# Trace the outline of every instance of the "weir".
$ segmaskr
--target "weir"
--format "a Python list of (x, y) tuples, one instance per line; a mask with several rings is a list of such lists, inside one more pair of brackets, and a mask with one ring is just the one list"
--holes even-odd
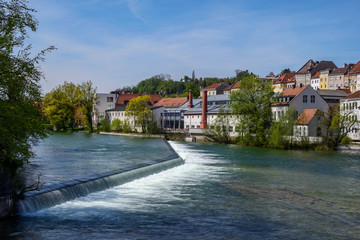
[(18, 202), (17, 209), (17, 213), (25, 213), (34, 212), (42, 209), (47, 208), (81, 197), (85, 196), (91, 193), (101, 191), (120, 185), (130, 182), (134, 180), (164, 171), (184, 164), (184, 160), (177, 154), (168, 142), (164, 140), (171, 150), (172, 154), (165, 158), (160, 160), (152, 161), (134, 166), (135, 167), (126, 168), (82, 178), (72, 180), (44, 187), (41, 191), (33, 191), (25, 193), (25, 199)]

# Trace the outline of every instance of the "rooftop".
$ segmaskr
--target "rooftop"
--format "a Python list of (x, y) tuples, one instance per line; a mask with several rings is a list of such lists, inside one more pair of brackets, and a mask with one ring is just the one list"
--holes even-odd
[(164, 106), (166, 108), (174, 108), (179, 107), (186, 103), (187, 102), (187, 98), (185, 97), (181, 97), (183, 98), (166, 98), (162, 99), (153, 106)]
[(308, 125), (317, 113), (320, 110), (318, 109), (304, 109), (304, 110), (300, 115), (296, 121), (295, 124), (298, 125)]
[(360, 74), (360, 60), (349, 72), (349, 74)]

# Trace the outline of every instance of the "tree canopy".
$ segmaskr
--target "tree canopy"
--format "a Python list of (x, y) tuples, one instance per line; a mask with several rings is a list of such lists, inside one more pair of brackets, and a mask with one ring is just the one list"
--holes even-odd
[(149, 107), (148, 102), (152, 100), (151, 99), (150, 96), (146, 95), (142, 96), (140, 96), (136, 98), (131, 99), (127, 105), (125, 115), (129, 116), (134, 118), (134, 127), (136, 127), (136, 125), (140, 125), (142, 129), (142, 132), (147, 132), (147, 128), (152, 119), (151, 118), (151, 110), (147, 107)]
[(33, 17), (34, 9), (28, 8), (25, 0), (16, 0), (6, 1), (0, 0), (0, 16), (1, 20), (0, 29), (0, 137), (0, 168), (5, 169), (14, 177), (20, 167), (33, 156), (31, 146), (33, 142), (46, 136), (45, 127), (39, 107), (41, 99), (41, 89), (39, 82), (43, 76), (39, 68), (39, 63), (44, 60), (45, 53), (54, 49), (54, 46), (42, 51), (34, 57), (31, 56), (31, 45), (26, 46), (25, 41), (28, 37), (28, 30), (36, 32), (38, 23), (36, 19)]

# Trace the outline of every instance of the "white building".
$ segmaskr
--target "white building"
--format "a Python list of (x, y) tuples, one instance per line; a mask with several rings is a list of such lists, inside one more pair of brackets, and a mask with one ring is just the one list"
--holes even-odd
[[(142, 130), (140, 126), (135, 126), (135, 122), (133, 117), (129, 117), (125, 115), (126, 110), (126, 106), (117, 106), (116, 108), (112, 109), (106, 111), (109, 121), (110, 125), (115, 119), (119, 119), (123, 122), (128, 121), (131, 127), (135, 130), (139, 132), (143, 131)], [(151, 109), (152, 115), (152, 121), (156, 122), (158, 128), (162, 128), (164, 125), (163, 123), (164, 107), (160, 106), (149, 106), (150, 111)]]
[(317, 72), (311, 79), (311, 87), (315, 90), (319, 89), (320, 87), (320, 83), (319, 85), (320, 79), (320, 72)]
[(326, 129), (323, 125), (324, 114), (318, 109), (305, 109), (300, 115), (296, 121), (294, 125), (294, 134), (292, 135), (299, 137), (317, 137), (324, 136), (326, 133)]
[(291, 88), (286, 88), (279, 97), (277, 102), (273, 104), (271, 108), (272, 110), (272, 116), (275, 121), (277, 121), (290, 109), (294, 109), (295, 113), (297, 117), (306, 109), (318, 109), (325, 113), (328, 111), (329, 106), (323, 98), (309, 85), (301, 86)]
[(105, 119), (105, 114), (106, 110), (113, 109), (115, 108), (116, 100), (117, 102), (116, 95), (117, 94), (97, 93), (96, 94), (96, 103), (95, 103), (92, 115), (93, 117), (93, 125), (96, 126), (101, 120)]
[[(350, 120), (356, 120), (360, 119), (360, 108), (359, 110), (360, 104), (360, 91), (356, 91), (345, 98), (340, 100), (340, 114), (344, 116), (344, 115), (348, 116)], [(354, 140), (360, 140), (360, 123), (356, 122), (352, 127), (350, 131), (347, 136)]]

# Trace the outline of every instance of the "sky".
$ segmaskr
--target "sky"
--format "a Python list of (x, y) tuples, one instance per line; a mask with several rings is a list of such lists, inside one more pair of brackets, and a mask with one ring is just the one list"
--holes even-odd
[(247, 70), (263, 77), (271, 72), (278, 73), (285, 68), (297, 71), (310, 59), (317, 61), (330, 60), (340, 67), (345, 63), (357, 63), (360, 59), (360, 32), (357, 25), (360, 21), (360, 5), (357, 0), (310, 0), (294, 1), (272, 0), (95, 0), (29, 0), (29, 6), (36, 10), (35, 17), (40, 22), (37, 31), (29, 35), (34, 53), (53, 45), (57, 50), (47, 54), (46, 59), (41, 65), (45, 78), (41, 83), (44, 94), (65, 81), (79, 83), (91, 80), (97, 88), (97, 92), (106, 93), (121, 87), (132, 86), (143, 80), (162, 73), (171, 75), (174, 80), (178, 81), (186, 75), (191, 76), (194, 69), (196, 77), (234, 77), (236, 69)]

